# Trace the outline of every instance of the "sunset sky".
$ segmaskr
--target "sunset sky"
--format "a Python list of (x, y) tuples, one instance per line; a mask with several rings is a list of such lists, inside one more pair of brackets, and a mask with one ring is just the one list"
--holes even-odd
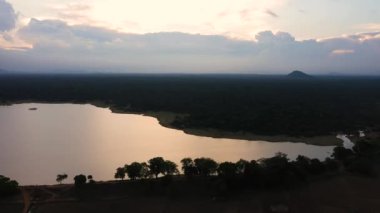
[(95, 0), (44, 0), (36, 1), (14, 0), (0, 0), (0, 69), (14, 71), (51, 72), (67, 71), (72, 72), (111, 72), (154, 73), (158, 72), (173, 73), (238, 73), (281, 74), (297, 69), (311, 73), (330, 74), (380, 74), (380, 1), (376, 0), (196, 0), (189, 1), (175, 0), (148, 1), (114, 0), (107, 1)]

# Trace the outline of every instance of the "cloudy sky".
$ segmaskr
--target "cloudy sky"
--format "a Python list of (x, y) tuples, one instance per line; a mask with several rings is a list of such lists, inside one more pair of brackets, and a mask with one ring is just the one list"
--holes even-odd
[(237, 73), (282, 74), (297, 69), (312, 73), (319, 73), (380, 75), (380, 1), (376, 0), (188, 0), (133, 1), (129, 0), (38, 0), (0, 0), (0, 69), (6, 70), (40, 72), (128, 72), (137, 73), (141, 72), (208, 73)]

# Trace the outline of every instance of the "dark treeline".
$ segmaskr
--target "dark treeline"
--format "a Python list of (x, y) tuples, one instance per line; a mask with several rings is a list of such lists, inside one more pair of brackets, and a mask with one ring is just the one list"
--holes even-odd
[[(380, 158), (380, 144), (378, 140), (369, 141), (363, 140), (356, 143), (353, 150), (342, 147), (336, 147), (333, 152), (331, 158), (327, 158), (323, 161), (316, 159), (312, 159), (300, 155), (294, 161), (290, 161), (284, 153), (277, 153), (274, 157), (257, 160), (247, 161), (242, 159), (237, 162), (226, 162), (218, 163), (214, 160), (209, 158), (198, 158), (194, 159), (188, 158), (181, 159), (181, 167), (184, 176), (192, 180), (202, 178), (225, 181), (228, 187), (236, 188), (245, 187), (254, 187), (263, 188), (287, 186), (304, 182), (313, 177), (325, 174), (335, 174), (343, 171), (373, 177), (377, 175), (377, 166)], [(156, 157), (151, 159), (146, 163), (133, 162), (117, 169), (114, 177), (123, 180), (127, 175), (131, 180), (158, 178), (160, 175), (166, 181), (170, 180), (175, 175), (180, 175), (175, 163), (164, 159), (161, 157)]]
[(100, 102), (120, 110), (140, 112), (149, 111), (168, 111), (185, 115), (177, 117), (172, 124), (178, 128), (211, 128), (229, 131), (245, 131), (257, 134), (268, 135), (275, 135), (282, 134), (296, 136), (309, 136), (329, 134), (341, 131), (347, 132), (367, 128), (378, 130), (380, 122), (380, 77), (317, 77), (305, 79), (293, 79), (288, 77), (239, 75), (72, 75), (8, 75), (2, 74), (0, 78), (0, 103), (12, 103), (20, 101), (39, 102), (72, 102), (77, 103)]

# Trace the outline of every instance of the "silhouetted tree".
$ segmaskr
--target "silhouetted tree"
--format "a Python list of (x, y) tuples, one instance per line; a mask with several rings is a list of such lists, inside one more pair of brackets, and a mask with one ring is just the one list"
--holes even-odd
[(81, 187), (81, 186), (85, 185), (87, 180), (85, 175), (81, 174), (80, 175), (76, 175), (74, 178), (74, 182), (76, 187)]
[(87, 178), (90, 184), (94, 184), (96, 182), (93, 180), (93, 176), (92, 175), (88, 175)]
[(167, 160), (165, 161), (164, 170), (164, 174), (167, 175), (171, 175), (179, 173), (179, 172), (177, 168), (178, 167), (177, 164), (169, 160)]
[(218, 175), (223, 177), (230, 178), (234, 177), (236, 175), (237, 167), (235, 163), (229, 162), (224, 162), (218, 165), (217, 171)]
[(334, 157), (334, 159), (344, 161), (344, 162), (348, 160), (354, 156), (354, 154), (352, 150), (351, 149), (347, 149), (341, 146), (338, 146), (334, 148), (333, 151), (332, 157)]
[(243, 159), (240, 159), (240, 160), (236, 162), (236, 173), (240, 175), (243, 175), (245, 172), (247, 165), (248, 167), (249, 162)]
[(165, 170), (165, 160), (161, 157), (156, 157), (154, 158), (153, 158), (148, 161), (149, 163), (150, 172), (155, 175), (156, 179), (160, 173), (164, 174)]
[(144, 178), (149, 178), (153, 175), (152, 174), (150, 171), (149, 166), (146, 162), (142, 162), (144, 163), (141, 163), (142, 168), (141, 171), (141, 177)]
[(182, 165), (182, 169), (184, 172), (185, 174), (186, 168), (187, 168), (191, 166), (194, 166), (194, 163), (192, 159), (190, 158), (183, 158), (181, 161)]
[(306, 170), (307, 170), (310, 165), (310, 159), (307, 157), (302, 155), (298, 155), (295, 162), (297, 166), (301, 167)]
[(66, 174), (58, 174), (56, 180), (59, 184), (61, 184), (63, 180), (67, 178), (69, 176)]
[(18, 182), (7, 177), (0, 175), (0, 197), (10, 196), (11, 195), (15, 194), (18, 190)]
[(114, 176), (116, 179), (121, 179), (122, 181), (125, 177), (125, 168), (121, 167), (120, 167), (116, 169), (116, 172)]
[(195, 166), (194, 161), (190, 158), (185, 158), (181, 160), (182, 165), (182, 169), (185, 175), (185, 176), (190, 177), (198, 174), (198, 171), (196, 167)]
[(309, 169), (310, 173), (315, 174), (320, 174), (324, 172), (326, 168), (324, 164), (318, 159), (313, 159), (311, 160), (310, 161), (310, 165)]
[(244, 172), (244, 176), (251, 178), (255, 177), (257, 178), (261, 172), (261, 167), (259, 163), (258, 165), (258, 162), (254, 160), (253, 160), (248, 163), (250, 164), (246, 164), (245, 167)]
[(129, 165), (127, 165), (125, 166), (126, 170), (125, 170), (128, 175), (128, 176), (130, 179), (135, 180), (137, 178), (141, 178), (142, 176), (142, 171), (143, 167), (140, 163), (136, 162), (134, 162)]
[(208, 176), (215, 173), (217, 169), (218, 165), (213, 159), (207, 158), (198, 158), (194, 160), (195, 165), (200, 174), (204, 176)]
[(269, 186), (282, 184), (287, 181), (288, 177), (290, 173), (290, 168), (289, 159), (288, 159), (286, 154), (282, 153), (276, 153), (276, 155), (275, 156), (270, 158), (260, 159), (260, 164), (263, 169), (262, 169), (264, 177), (262, 177), (264, 182)]
[(326, 166), (327, 169), (330, 170), (337, 170), (339, 167), (339, 163), (337, 162), (338, 161), (330, 158), (326, 158), (324, 162)]

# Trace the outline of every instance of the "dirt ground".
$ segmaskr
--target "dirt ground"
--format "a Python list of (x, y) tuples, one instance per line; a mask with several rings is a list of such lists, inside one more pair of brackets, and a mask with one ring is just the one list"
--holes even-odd
[[(202, 185), (192, 186), (181, 192), (181, 184), (154, 188), (154, 193), (147, 193), (142, 184), (122, 184), (115, 182), (98, 183), (95, 187), (88, 191), (79, 194), (72, 185), (38, 186), (31, 186), (22, 188), (29, 192), (32, 200), (31, 213), (75, 213), (142, 212), (174, 212), (198, 212), (208, 212), (243, 213), (247, 212), (264, 213), (290, 212), (299, 213), (371, 213), (380, 213), (380, 178), (367, 178), (348, 174), (317, 181), (294, 188), (275, 190), (246, 191), (227, 196), (211, 194), (206, 190), (202, 191)], [(8, 202), (4, 201), (0, 202), (0, 213), (17, 212), (23, 212), (23, 200), (20, 195), (17, 199)]]

